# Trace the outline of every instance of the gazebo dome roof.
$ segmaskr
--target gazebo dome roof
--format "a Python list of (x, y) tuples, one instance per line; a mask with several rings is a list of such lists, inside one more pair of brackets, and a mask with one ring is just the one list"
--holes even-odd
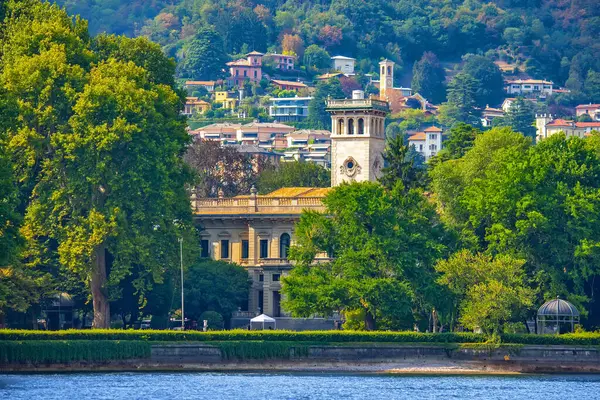
[(571, 316), (576, 317), (580, 316), (580, 314), (576, 307), (571, 303), (565, 300), (558, 298), (544, 303), (538, 310), (537, 316)]

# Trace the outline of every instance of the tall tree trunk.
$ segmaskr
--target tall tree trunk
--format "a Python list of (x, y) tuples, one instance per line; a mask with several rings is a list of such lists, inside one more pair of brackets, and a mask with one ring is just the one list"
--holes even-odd
[(92, 259), (92, 270), (90, 284), (91, 294), (92, 292), (94, 320), (93, 318), (92, 328), (105, 329), (110, 328), (110, 307), (105, 287), (107, 279), (106, 266), (105, 245), (103, 244), (95, 249)]
[(376, 321), (373, 315), (368, 311), (366, 311), (365, 314), (365, 326), (366, 330), (371, 331), (377, 330), (376, 329)]
[(431, 312), (432, 314), (432, 331), (433, 333), (437, 333), (438, 331), (438, 317), (437, 312), (434, 307)]

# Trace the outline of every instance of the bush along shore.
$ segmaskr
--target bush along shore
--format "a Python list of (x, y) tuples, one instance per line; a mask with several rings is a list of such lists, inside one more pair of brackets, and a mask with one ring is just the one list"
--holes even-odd
[[(315, 357), (327, 358), (326, 354), (336, 357), (340, 354), (359, 354), (353, 357), (351, 362), (360, 362), (362, 358), (403, 358), (426, 355), (442, 359), (453, 358), (457, 351), (466, 354), (492, 354), (499, 351), (510, 355), (518, 354), (525, 347), (547, 346), (597, 350), (600, 345), (600, 333), (582, 333), (559, 335), (504, 335), (491, 341), (485, 335), (470, 333), (441, 333), (330, 331), (297, 332), (289, 331), (246, 331), (242, 330), (202, 332), (194, 331), (161, 331), (77, 330), (55, 331), (0, 330), (0, 366), (5, 370), (20, 366), (47, 367), (51, 365), (82, 365), (92, 367), (127, 365), (137, 361), (140, 365), (202, 363), (209, 359), (213, 362), (227, 363), (239, 361), (284, 360), (296, 360), (309, 359), (316, 361)], [(162, 360), (154, 352), (153, 348), (163, 355), (168, 354)]]
[[(273, 341), (308, 342), (325, 344), (330, 343), (374, 343), (378, 342), (383, 343), (483, 343), (489, 341), (489, 336), (473, 333), (432, 333), (375, 331), (371, 332), (363, 331), (292, 331), (274, 330), (257, 331), (237, 330), (201, 332), (197, 331), (131, 330), (75, 330), (53, 331), (13, 330), (0, 330), (0, 341), (73, 340), (95, 340), (179, 342)], [(573, 333), (558, 335), (509, 334), (502, 335), (498, 338), (500, 343), (532, 345), (559, 345), (600, 346), (600, 333)]]

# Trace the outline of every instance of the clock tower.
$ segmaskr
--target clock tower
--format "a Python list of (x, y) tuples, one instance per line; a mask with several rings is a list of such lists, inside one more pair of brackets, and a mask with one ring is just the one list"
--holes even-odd
[(380, 98), (383, 100), (389, 100), (389, 91), (393, 90), (394, 72), (394, 62), (386, 59), (379, 63), (380, 69)]
[(352, 99), (336, 100), (327, 100), (327, 110), (331, 115), (332, 120), (331, 139), (332, 144), (331, 159), (331, 186), (336, 186), (344, 182), (361, 181), (375, 181), (380, 177), (384, 162), (383, 157), (385, 142), (385, 117), (389, 110), (387, 102), (371, 98), (365, 100), (363, 91), (358, 90), (353, 92)]

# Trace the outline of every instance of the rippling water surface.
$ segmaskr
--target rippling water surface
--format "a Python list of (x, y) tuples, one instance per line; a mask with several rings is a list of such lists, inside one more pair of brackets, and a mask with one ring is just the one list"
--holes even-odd
[(56, 374), (0, 375), (0, 399), (43, 399), (47, 400), (100, 399), (130, 400), (139, 399), (358, 399), (437, 399), (460, 398), (531, 400), (575, 399), (579, 400), (600, 399), (600, 376), (588, 375), (504, 376), (421, 376), (297, 374), (231, 373), (100, 373), (96, 374)]

